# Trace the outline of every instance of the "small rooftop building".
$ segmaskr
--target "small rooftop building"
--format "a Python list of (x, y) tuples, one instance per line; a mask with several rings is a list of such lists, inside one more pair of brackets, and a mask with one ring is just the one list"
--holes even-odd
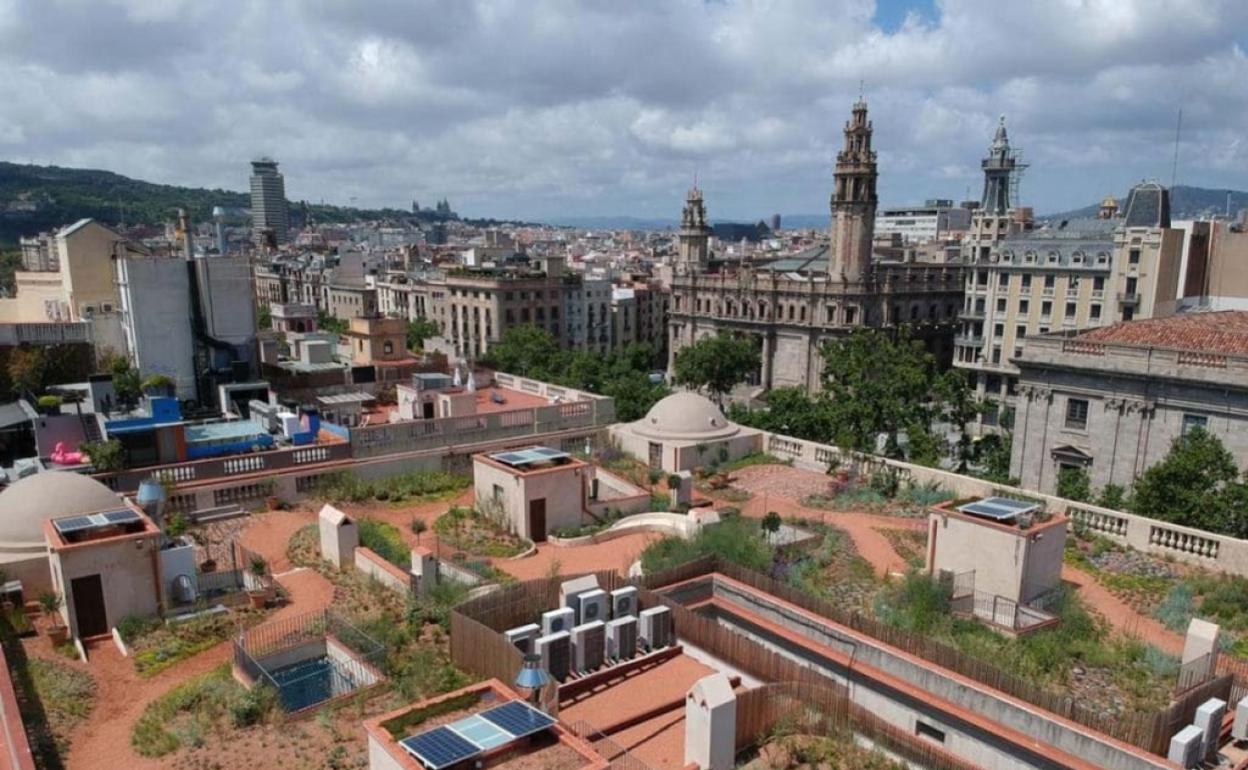
[(960, 600), (966, 612), (1009, 631), (1024, 631), (1052, 619), (1047, 613), (1028, 611), (1048, 596), (1060, 584), (1068, 519), (1062, 516), (1048, 516), (1037, 504), (1001, 497), (991, 497), (980, 500), (952, 501), (936, 506), (928, 517), (927, 573), (949, 578), (953, 584), (954, 611), (958, 613)]
[(763, 449), (762, 432), (730, 422), (715, 404), (702, 395), (691, 392), (680, 392), (666, 397), (653, 406), (643, 419), (630, 423), (612, 426), (611, 433), (624, 451), (658, 469), (673, 473), (716, 462), (731, 461)]
[(562, 451), (538, 446), (523, 449), (475, 455), (473, 459), (475, 498), (479, 506), (495, 508), (513, 532), (535, 542), (545, 541), (549, 533), (557, 529), (581, 526), (587, 507), (592, 467)]
[(84, 515), (122, 507), (121, 498), (102, 483), (88, 476), (65, 471), (43, 471), (22, 479), (0, 492), (0, 567), (10, 579), (22, 580), (25, 595), (33, 596), (52, 587), (48, 566), (48, 545), (45, 539), (44, 523), (52, 519)]

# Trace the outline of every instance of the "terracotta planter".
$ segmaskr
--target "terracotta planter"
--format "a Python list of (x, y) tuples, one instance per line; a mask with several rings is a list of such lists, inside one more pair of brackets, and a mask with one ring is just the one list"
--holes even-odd
[(248, 596), (252, 609), (263, 609), (267, 604), (269, 600), (269, 592), (266, 590), (259, 590), (257, 591), (248, 591)]
[(68, 626), (60, 625), (49, 626), (48, 633), (49, 639), (53, 646), (60, 646), (64, 644), (68, 641)]
[(281, 499), (275, 495), (271, 495), (266, 498), (266, 505), (269, 510), (276, 510), (280, 509), (281, 503)]

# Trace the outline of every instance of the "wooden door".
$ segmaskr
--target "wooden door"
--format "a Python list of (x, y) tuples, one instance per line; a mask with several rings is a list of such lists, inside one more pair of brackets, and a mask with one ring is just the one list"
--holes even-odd
[(543, 498), (530, 501), (528, 515), (530, 539), (534, 542), (545, 542), (547, 538), (546, 525), (546, 500)]
[(77, 628), (77, 637), (84, 638), (109, 633), (101, 576), (96, 574), (72, 579), (71, 585)]

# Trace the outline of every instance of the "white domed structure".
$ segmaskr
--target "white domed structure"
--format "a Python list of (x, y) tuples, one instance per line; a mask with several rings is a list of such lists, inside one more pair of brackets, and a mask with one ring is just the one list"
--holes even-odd
[(672, 473), (736, 459), (762, 450), (762, 432), (732, 423), (712, 401), (695, 392), (678, 392), (657, 402), (642, 419), (631, 423), (613, 426), (610, 433), (624, 451), (656, 468)]
[(741, 427), (728, 421), (719, 408), (707, 398), (694, 392), (681, 392), (669, 396), (656, 403), (642, 420), (633, 424), (637, 432), (648, 437), (663, 439), (681, 439), (701, 441), (723, 438), (737, 434)]
[(0, 565), (46, 554), (46, 545), (43, 526), (49, 519), (115, 509), (122, 505), (121, 498), (102, 483), (86, 475), (61, 471), (46, 471), (24, 478), (0, 492)]

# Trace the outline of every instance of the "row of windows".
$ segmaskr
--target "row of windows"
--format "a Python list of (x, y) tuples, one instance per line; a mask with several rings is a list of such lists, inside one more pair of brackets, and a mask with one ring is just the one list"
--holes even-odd
[[(1089, 400), (1077, 398), (1067, 398), (1064, 426), (1069, 429), (1084, 431), (1088, 430), (1089, 420)], [(1208, 429), (1208, 416), (1199, 414), (1184, 413), (1181, 418), (1181, 432), (1185, 435), (1191, 430), (1198, 428), (1204, 430)]]

